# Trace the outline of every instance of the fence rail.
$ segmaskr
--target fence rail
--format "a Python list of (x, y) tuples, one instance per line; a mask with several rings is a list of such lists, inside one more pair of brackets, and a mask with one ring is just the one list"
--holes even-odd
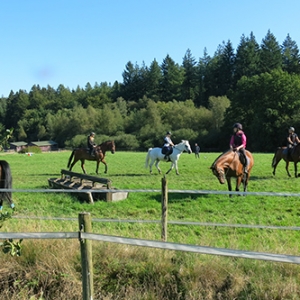
[(31, 232), (23, 233), (0, 233), (0, 239), (80, 239), (84, 239), (96, 241), (109, 242), (128, 245), (155, 248), (169, 250), (181, 251), (212, 255), (228, 256), (230, 257), (243, 258), (289, 263), (300, 264), (300, 256), (278, 254), (259, 252), (239, 250), (220, 248), (202, 246), (183, 244), (157, 241), (131, 238), (82, 232), (43, 232), (35, 233)]
[[(231, 195), (244, 196), (248, 195), (259, 196), (268, 196), (291, 197), (300, 197), (300, 193), (276, 192), (242, 192), (230, 191), (208, 190), (178, 190), (172, 189), (167, 191), (171, 194), (173, 193), (182, 194), (202, 194), (206, 195), (208, 194)], [(6, 192), (37, 193), (82, 193), (82, 190), (74, 190), (52, 189), (1, 189), (2, 192)], [(84, 192), (103, 193), (111, 192), (114, 193), (120, 192), (149, 193), (160, 193), (163, 191), (160, 189), (117, 189), (119, 190), (113, 189), (105, 189), (101, 190), (85, 189)]]

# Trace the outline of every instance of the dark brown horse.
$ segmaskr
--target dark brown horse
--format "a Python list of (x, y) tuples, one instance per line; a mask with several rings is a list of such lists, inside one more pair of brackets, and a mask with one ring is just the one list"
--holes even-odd
[[(10, 167), (7, 161), (1, 160), (0, 161), (0, 189), (12, 189), (12, 179)], [(10, 205), (11, 208), (14, 208), (14, 204), (12, 200), (12, 193), (10, 192), (0, 192), (0, 212), (2, 209), (3, 201), (6, 200), (7, 200)]]
[(231, 181), (231, 177), (236, 178), (236, 191), (238, 191), (241, 183), (243, 180), (244, 192), (248, 191), (247, 190), (248, 183), (251, 171), (254, 164), (254, 160), (252, 154), (246, 150), (246, 154), (248, 159), (248, 172), (244, 174), (244, 169), (243, 165), (240, 160), (240, 156), (238, 152), (229, 150), (218, 157), (213, 163), (211, 167), (213, 173), (218, 179), (221, 184), (225, 184), (225, 177), (228, 185), (228, 191), (232, 191)]
[(297, 164), (300, 160), (300, 144), (299, 144), (294, 147), (294, 148), (290, 150), (290, 155), (288, 152), (288, 148), (286, 147), (278, 147), (275, 152), (272, 162), (273, 171), (273, 175), (275, 175), (277, 164), (283, 159), (286, 163), (286, 171), (289, 177), (291, 177), (291, 175), (289, 171), (289, 162), (294, 162), (294, 171), (295, 177), (299, 177), (299, 175), (297, 172)]
[[(114, 141), (108, 141), (96, 146), (94, 149), (95, 156), (90, 155), (89, 153), (89, 149), (87, 148), (78, 148), (73, 150), (68, 162), (68, 167), (71, 172), (71, 170), (78, 160), (81, 160), (81, 167), (84, 173), (86, 173), (86, 171), (84, 167), (84, 164), (85, 160), (95, 161), (97, 162), (96, 169), (96, 174), (98, 174), (99, 164), (101, 161), (105, 166), (105, 172), (103, 173), (107, 173), (108, 168), (106, 163), (105, 158), (106, 151), (111, 151), (112, 154), (114, 154), (116, 150)], [(71, 165), (72, 158), (73, 160), (72, 164)]]

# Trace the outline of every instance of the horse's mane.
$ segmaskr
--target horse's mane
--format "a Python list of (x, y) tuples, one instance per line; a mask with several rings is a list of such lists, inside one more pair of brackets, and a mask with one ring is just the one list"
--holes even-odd
[(114, 144), (114, 141), (112, 140), (108, 140), (104, 142), (101, 142), (103, 143), (96, 145), (99, 146), (110, 143)]
[(219, 155), (215, 160), (211, 166), (211, 168), (214, 168), (219, 159), (226, 154), (230, 152), (232, 152), (232, 150), (230, 149), (226, 151)]

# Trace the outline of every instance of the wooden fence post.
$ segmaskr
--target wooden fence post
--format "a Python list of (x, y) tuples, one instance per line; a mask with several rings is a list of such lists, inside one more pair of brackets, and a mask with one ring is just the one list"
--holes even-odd
[[(80, 241), (81, 257), (82, 272), (82, 276), (83, 300), (92, 300), (94, 292), (93, 283), (93, 275), (92, 252), (92, 241), (86, 239), (82, 239), (79, 237)], [(80, 232), (92, 232), (91, 218), (90, 213), (84, 212), (79, 214), (79, 228)]]
[(165, 176), (162, 179), (162, 197), (161, 201), (162, 205), (162, 230), (161, 237), (164, 242), (168, 241), (167, 240), (167, 222), (168, 204), (168, 191), (167, 180)]

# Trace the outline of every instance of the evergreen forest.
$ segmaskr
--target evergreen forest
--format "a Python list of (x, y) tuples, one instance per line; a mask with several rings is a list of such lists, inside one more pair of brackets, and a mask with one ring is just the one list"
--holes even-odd
[(42, 87), (35, 85), (29, 90), (11, 91), (9, 95), (0, 97), (0, 129), (2, 133), (9, 129), (14, 129), (10, 141), (24, 141), (53, 140), (57, 142), (60, 148), (71, 148), (86, 145), (86, 136), (93, 130), (96, 134), (96, 142), (100, 143), (109, 139), (115, 139), (117, 150), (145, 150), (150, 147), (162, 146), (164, 134), (171, 130), (173, 142), (177, 143), (184, 139), (189, 140), (191, 145), (198, 143), (203, 151), (223, 151), (228, 149), (232, 126), (236, 122), (242, 123), (248, 139), (247, 147), (250, 151), (263, 152), (273, 152), (276, 147), (283, 144), (289, 127), (293, 125), (300, 133), (300, 57), (297, 43), (288, 34), (281, 45), (270, 30), (259, 44), (253, 33), (248, 36), (242, 35), (238, 47), (234, 49), (231, 41), (223, 42), (218, 46), (213, 56), (209, 56), (205, 48), (201, 58), (195, 58), (189, 48), (184, 55), (181, 63), (176, 62), (167, 54), (161, 63), (154, 59), (149, 66), (128, 61), (122, 74), (123, 82), (86, 84), (84, 88), (79, 86), (72, 91), (61, 83), (56, 89), (50, 86)]

